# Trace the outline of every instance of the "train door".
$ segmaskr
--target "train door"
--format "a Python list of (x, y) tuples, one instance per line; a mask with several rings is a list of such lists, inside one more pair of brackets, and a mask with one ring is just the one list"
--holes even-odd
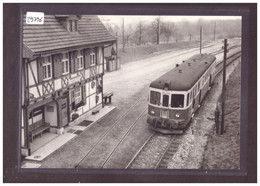
[(191, 90), (190, 97), (191, 102), (192, 100), (191, 109), (191, 117), (195, 116), (194, 115), (195, 109), (195, 101), (194, 90)]
[(165, 119), (168, 119), (169, 117), (169, 94), (163, 94), (162, 99), (162, 105), (163, 107), (161, 111), (161, 117)]
[(200, 89), (199, 98), (199, 103), (198, 107), (200, 107), (201, 101), (202, 103), (201, 91)]
[(61, 96), (62, 100), (62, 127), (67, 125), (68, 123), (68, 93), (66, 93), (68, 92), (64, 93), (62, 97)]
[(212, 85), (212, 75), (210, 75), (209, 85), (209, 89)]

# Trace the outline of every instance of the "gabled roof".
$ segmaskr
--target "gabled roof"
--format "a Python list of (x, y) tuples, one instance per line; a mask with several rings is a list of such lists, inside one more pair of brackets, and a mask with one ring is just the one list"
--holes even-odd
[(175, 91), (186, 91), (192, 88), (199, 79), (203, 74), (211, 65), (215, 60), (216, 58), (215, 56), (207, 54), (198, 54), (193, 56), (187, 60), (183, 63), (168, 72), (152, 82), (149, 87), (160, 89), (165, 89), (165, 86), (167, 86), (168, 90)]
[[(116, 38), (110, 34), (97, 16), (93, 15), (86, 15), (80, 16), (80, 19), (78, 21), (78, 31), (74, 32), (70, 32), (66, 30), (63, 25), (59, 22), (56, 15), (45, 15), (43, 25), (30, 25), (26, 24), (24, 16), (23, 33), (23, 40), (24, 46), (28, 46), (25, 50), (31, 50), (31, 53), (35, 54), (50, 53), (64, 49), (64, 50), (87, 46), (94, 46), (99, 44), (103, 44), (111, 42), (116, 41)], [(66, 16), (68, 15), (62, 15), (61, 17)]]

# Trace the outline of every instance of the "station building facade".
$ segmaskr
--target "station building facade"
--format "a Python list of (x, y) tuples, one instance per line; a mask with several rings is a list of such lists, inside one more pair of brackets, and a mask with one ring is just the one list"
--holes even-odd
[(27, 25), (24, 17), (23, 32), (23, 45), (22, 76), (21, 81), (22, 85), (21, 142), (21, 152), (23, 156), (27, 156), (31, 154), (31, 150), (30, 146), (33, 141), (32, 131), (49, 129), (46, 131), (55, 133), (62, 134), (66, 126), (73, 122), (75, 123), (80, 122), (80, 118), (88, 115), (94, 110), (102, 108), (103, 94), (104, 54), (104, 48), (112, 45), (116, 42), (116, 38), (110, 35), (98, 17), (99, 16), (73, 15), (45, 15), (44, 24), (40, 25)]

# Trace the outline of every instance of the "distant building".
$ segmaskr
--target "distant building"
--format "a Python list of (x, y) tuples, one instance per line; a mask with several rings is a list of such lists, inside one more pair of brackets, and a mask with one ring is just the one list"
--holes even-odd
[(86, 117), (94, 110), (102, 108), (104, 64), (104, 47), (111, 45), (116, 42), (116, 38), (110, 35), (100, 20), (97, 16), (65, 15), (45, 15), (43, 25), (26, 25), (24, 17), (23, 32), (23, 49), (22, 72), (22, 106), (21, 135), (22, 155), (27, 156), (31, 154), (31, 150), (30, 146), (33, 141), (34, 135), (39, 134), (45, 130), (54, 133), (62, 134), (65, 126), (72, 122), (78, 123), (84, 114)]

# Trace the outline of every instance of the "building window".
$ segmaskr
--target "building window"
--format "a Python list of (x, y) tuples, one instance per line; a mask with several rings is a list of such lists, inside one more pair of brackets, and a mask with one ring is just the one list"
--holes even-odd
[(72, 20), (69, 20), (69, 30), (70, 32), (74, 29), (73, 28)]
[(52, 78), (52, 72), (51, 63), (49, 62), (44, 64), (43, 65), (43, 80), (47, 80), (51, 78)]
[(78, 52), (79, 54), (77, 58), (78, 66), (78, 70), (83, 69), (83, 51), (82, 50)]
[(79, 30), (78, 29), (78, 21), (75, 21), (75, 31)]
[(68, 22), (68, 27), (67, 27), (69, 32), (79, 31), (78, 30), (78, 21), (76, 20), (68, 20), (67, 24)]
[(80, 106), (81, 106), (82, 100), (82, 93), (80, 85), (79, 87), (76, 87), (75, 90), (74, 96), (76, 108)]
[(96, 57), (95, 52), (95, 48), (90, 48), (90, 65), (93, 66), (96, 64)]
[(62, 72), (63, 76), (64, 74), (68, 74), (69, 72), (69, 63), (68, 59), (63, 59), (62, 62)]
[(95, 53), (90, 53), (91, 65), (92, 66), (96, 65), (95, 64)]

